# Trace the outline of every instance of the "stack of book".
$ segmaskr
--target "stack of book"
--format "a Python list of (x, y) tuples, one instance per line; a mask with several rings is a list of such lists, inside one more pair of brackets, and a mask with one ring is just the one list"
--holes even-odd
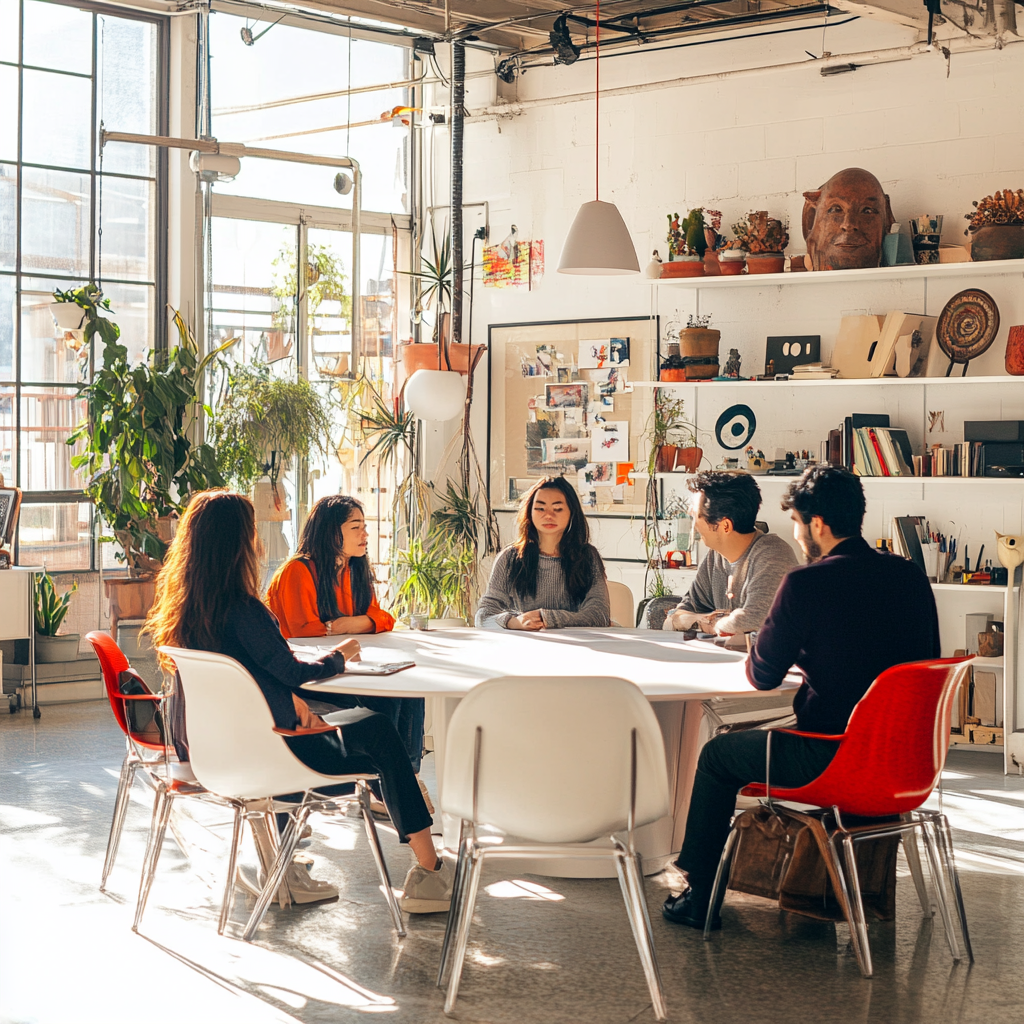
[(837, 377), (839, 373), (838, 369), (817, 362), (794, 366), (790, 372), (790, 380), (833, 379)]
[(913, 457), (906, 431), (880, 427), (859, 427), (853, 429), (853, 472), (861, 476), (914, 476), (912, 465)]
[(913, 456), (914, 476), (949, 476), (972, 477), (985, 475), (984, 446), (982, 442), (966, 442), (955, 444), (951, 447), (933, 446), (921, 456)]

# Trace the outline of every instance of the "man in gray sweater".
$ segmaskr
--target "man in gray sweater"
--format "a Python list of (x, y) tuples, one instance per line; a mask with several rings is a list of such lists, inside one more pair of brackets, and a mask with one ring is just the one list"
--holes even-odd
[(685, 630), (696, 624), (703, 632), (736, 637), (758, 631), (766, 618), (782, 579), (797, 563), (793, 549), (780, 536), (758, 532), (754, 525), (761, 502), (760, 490), (753, 476), (743, 473), (706, 471), (689, 480), (689, 488), (693, 492), (692, 511), (695, 529), (708, 550), (700, 565), (694, 582), (681, 602), (666, 618), (663, 628), (667, 630)]

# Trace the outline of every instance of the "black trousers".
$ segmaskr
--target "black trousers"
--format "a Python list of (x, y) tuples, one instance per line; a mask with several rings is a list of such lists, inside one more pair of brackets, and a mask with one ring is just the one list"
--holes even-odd
[(322, 693), (313, 698), (303, 696), (313, 713), (325, 715), (336, 709), (364, 707), (382, 714), (389, 718), (396, 729), (406, 749), (414, 772), (419, 773), (423, 749), (425, 705), (424, 698), (390, 697)]
[[(360, 774), (377, 774), (380, 779), (382, 798), (395, 825), (401, 842), (406, 843), (409, 835), (430, 827), (432, 823), (404, 746), (394, 726), (387, 716), (372, 711), (359, 721), (349, 722), (345, 711), (324, 716), (329, 723), (341, 725), (341, 737), (336, 732), (286, 738), (289, 748), (308, 767), (327, 775)], [(347, 795), (353, 791), (352, 783), (320, 788), (316, 791), (330, 795)]]
[[(698, 892), (710, 892), (735, 809), (737, 793), (748, 783), (766, 781), (766, 751), (768, 732), (764, 730), (748, 730), (720, 735), (705, 745), (699, 759), (687, 820), (684, 842), (676, 864), (687, 873), (690, 886)], [(771, 783), (773, 787), (794, 787), (803, 785), (818, 777), (833, 759), (839, 744), (834, 741), (810, 739), (777, 732), (772, 736), (771, 761)]]

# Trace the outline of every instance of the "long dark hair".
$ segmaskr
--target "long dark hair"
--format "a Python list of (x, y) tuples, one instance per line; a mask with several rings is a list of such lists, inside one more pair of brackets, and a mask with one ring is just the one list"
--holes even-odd
[[(155, 648), (164, 645), (215, 652), (219, 648), (229, 608), (241, 598), (250, 597), (259, 600), (259, 560), (254, 509), (249, 497), (223, 489), (195, 493), (181, 519), (156, 582), (155, 601), (145, 623), (144, 632), (152, 638)], [(169, 661), (164, 667), (174, 670)]]
[(591, 554), (589, 525), (584, 513), (576, 490), (563, 476), (542, 478), (525, 494), (521, 502), (516, 521), (517, 538), (512, 546), (514, 551), (509, 567), (509, 581), (512, 588), (521, 598), (536, 596), (539, 553), (538, 533), (532, 522), (533, 504), (538, 492), (545, 489), (556, 490), (562, 495), (570, 513), (569, 523), (559, 543), (559, 555), (567, 591), (574, 602), (581, 602), (593, 583), (594, 566)]
[[(363, 512), (363, 505), (352, 496), (331, 495), (318, 500), (310, 512), (302, 531), (296, 556), (311, 565), (316, 584), (318, 617), (325, 623), (339, 617), (335, 588), (339, 581), (338, 562), (343, 553), (342, 527), (356, 511)], [(353, 615), (365, 615), (373, 598), (372, 578), (368, 556), (346, 558), (350, 575), (353, 607)]]

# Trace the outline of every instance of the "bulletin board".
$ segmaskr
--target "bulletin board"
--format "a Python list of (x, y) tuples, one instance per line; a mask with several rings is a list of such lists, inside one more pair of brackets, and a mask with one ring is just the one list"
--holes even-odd
[(653, 405), (653, 388), (633, 388), (631, 381), (653, 379), (658, 340), (658, 320), (656, 316), (493, 325), (489, 330), (490, 355), (488, 449), (488, 486), (494, 510), (517, 509), (521, 495), (540, 477), (564, 475), (573, 482), (588, 513), (634, 515), (644, 512), (644, 481), (631, 479), (629, 473), (645, 467), (647, 451), (643, 437)]

